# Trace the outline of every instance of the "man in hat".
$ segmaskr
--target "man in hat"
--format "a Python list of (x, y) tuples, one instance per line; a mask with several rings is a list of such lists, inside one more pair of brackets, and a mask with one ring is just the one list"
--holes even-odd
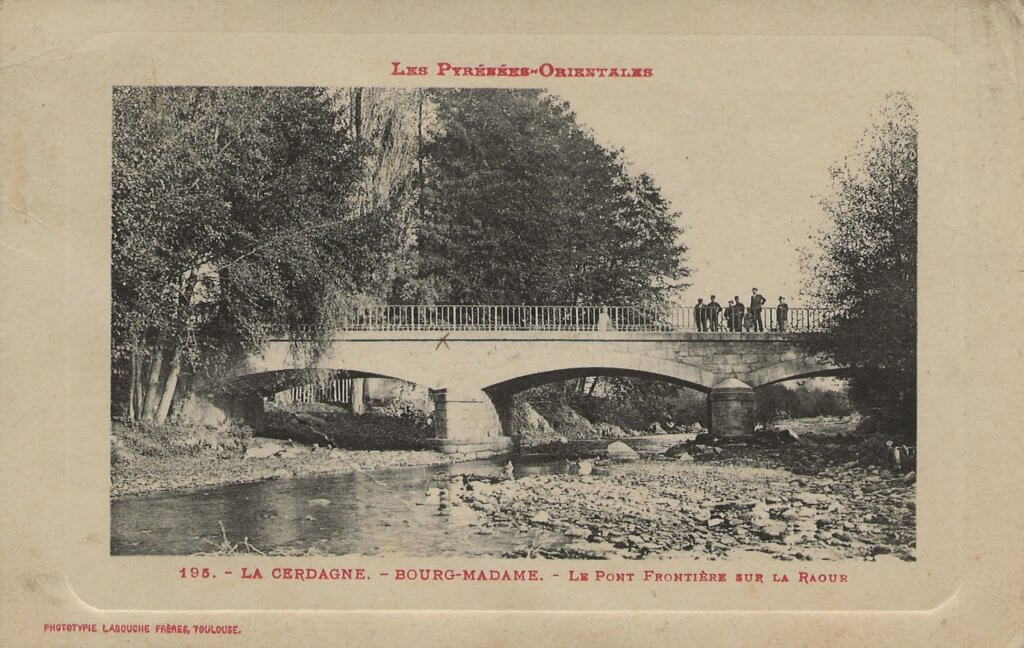
[(776, 319), (779, 331), (781, 332), (785, 331), (788, 318), (788, 312), (789, 306), (785, 301), (783, 296), (779, 296), (779, 303), (776, 309)]
[(721, 305), (717, 303), (715, 295), (711, 295), (705, 310), (707, 316), (711, 331), (718, 331), (719, 325), (719, 318), (722, 311)]
[(735, 295), (734, 300), (735, 305), (732, 314), (733, 330), (738, 331), (743, 331), (744, 315), (744, 306), (741, 299)]
[(696, 324), (697, 330), (702, 332), (707, 330), (707, 320), (706, 307), (703, 303), (703, 298), (698, 298), (695, 306), (694, 307), (694, 319)]
[(752, 295), (750, 303), (750, 313), (754, 331), (758, 331), (763, 332), (764, 328), (761, 313), (762, 307), (767, 300), (761, 295), (758, 292), (756, 287), (752, 289)]

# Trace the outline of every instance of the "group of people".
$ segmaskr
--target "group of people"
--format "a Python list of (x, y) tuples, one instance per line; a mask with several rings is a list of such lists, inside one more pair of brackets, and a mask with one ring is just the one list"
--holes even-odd
[[(699, 298), (694, 308), (694, 318), (698, 331), (717, 331), (721, 330), (736, 331), (764, 331), (763, 309), (767, 299), (759, 293), (757, 288), (753, 288), (749, 306), (745, 307), (738, 295), (728, 301), (728, 305), (724, 307), (717, 302), (715, 295), (711, 295), (708, 303), (704, 303), (703, 298)], [(785, 331), (788, 318), (789, 307), (784, 298), (780, 296), (775, 315), (775, 330)]]

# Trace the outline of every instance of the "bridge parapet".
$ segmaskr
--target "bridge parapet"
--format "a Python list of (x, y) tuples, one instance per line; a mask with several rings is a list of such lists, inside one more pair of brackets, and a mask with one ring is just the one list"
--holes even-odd
[[(447, 341), (551, 341), (610, 342), (639, 341), (658, 342), (697, 342), (704, 343), (727, 342), (759, 342), (798, 341), (806, 338), (805, 332), (788, 331), (784, 332), (768, 331), (762, 333), (748, 332), (673, 330), (628, 331), (624, 330), (572, 330), (538, 329), (340, 329), (333, 329), (326, 339), (332, 341), (439, 341), (443, 338)], [(293, 333), (279, 333), (271, 336), (270, 341), (310, 341), (319, 338), (319, 330), (304, 326), (296, 337)]]
[[(431, 305), (382, 305), (354, 306), (340, 313), (332, 330), (361, 331), (560, 331), (697, 332), (711, 334), (726, 332), (746, 332), (753, 328), (758, 312), (745, 309), (746, 315), (733, 317), (723, 311), (701, 310), (691, 306), (533, 305), (435, 304)], [(842, 312), (821, 308), (786, 307), (783, 311), (774, 306), (760, 309), (759, 314), (764, 331), (806, 333), (823, 331)], [(299, 327), (299, 332), (312, 335), (318, 332), (314, 327)]]

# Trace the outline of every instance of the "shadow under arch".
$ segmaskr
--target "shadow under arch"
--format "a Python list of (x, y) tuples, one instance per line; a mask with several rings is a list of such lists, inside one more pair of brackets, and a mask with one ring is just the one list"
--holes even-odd
[(280, 369), (246, 373), (235, 376), (218, 384), (204, 387), (204, 392), (226, 396), (253, 395), (268, 396), (288, 388), (311, 383), (322, 377), (341, 378), (380, 378), (418, 384), (415, 380), (377, 372), (327, 367), (317, 367), (312, 369)]
[(669, 383), (706, 393), (711, 391), (710, 387), (689, 381), (656, 373), (595, 366), (548, 371), (522, 376), (489, 385), (483, 388), (484, 392), (492, 396), (510, 396), (538, 386), (575, 379), (587, 377), (630, 377)]
[(638, 377), (673, 383), (706, 393), (710, 392), (716, 381), (716, 374), (700, 367), (668, 359), (637, 354), (615, 353), (602, 353), (596, 356), (580, 358), (570, 358), (538, 354), (495, 367), (487, 384), (480, 386), (485, 392), (512, 394), (532, 387), (557, 381), (588, 376), (623, 376)]
[(838, 365), (832, 361), (822, 356), (814, 356), (788, 361), (760, 369), (747, 375), (745, 382), (755, 389), (769, 385), (794, 380), (821, 377), (833, 377), (847, 375), (849, 371), (848, 367)]

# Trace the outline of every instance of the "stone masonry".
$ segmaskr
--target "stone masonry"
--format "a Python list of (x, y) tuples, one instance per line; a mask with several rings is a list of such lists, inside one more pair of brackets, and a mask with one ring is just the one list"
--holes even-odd
[[(354, 376), (380, 376), (400, 379), (430, 387), (435, 403), (438, 446), (477, 453), (488, 448), (500, 451), (509, 445), (507, 411), (512, 394), (543, 383), (590, 375), (627, 375), (663, 379), (708, 393), (712, 430), (719, 436), (753, 431), (754, 388), (793, 378), (834, 374), (843, 370), (810, 350), (799, 334), (781, 333), (599, 331), (343, 331), (338, 333), (317, 364), (318, 369), (347, 370)], [(243, 382), (254, 375), (299, 369), (290, 340), (272, 340), (261, 355), (250, 357), (236, 379)]]

